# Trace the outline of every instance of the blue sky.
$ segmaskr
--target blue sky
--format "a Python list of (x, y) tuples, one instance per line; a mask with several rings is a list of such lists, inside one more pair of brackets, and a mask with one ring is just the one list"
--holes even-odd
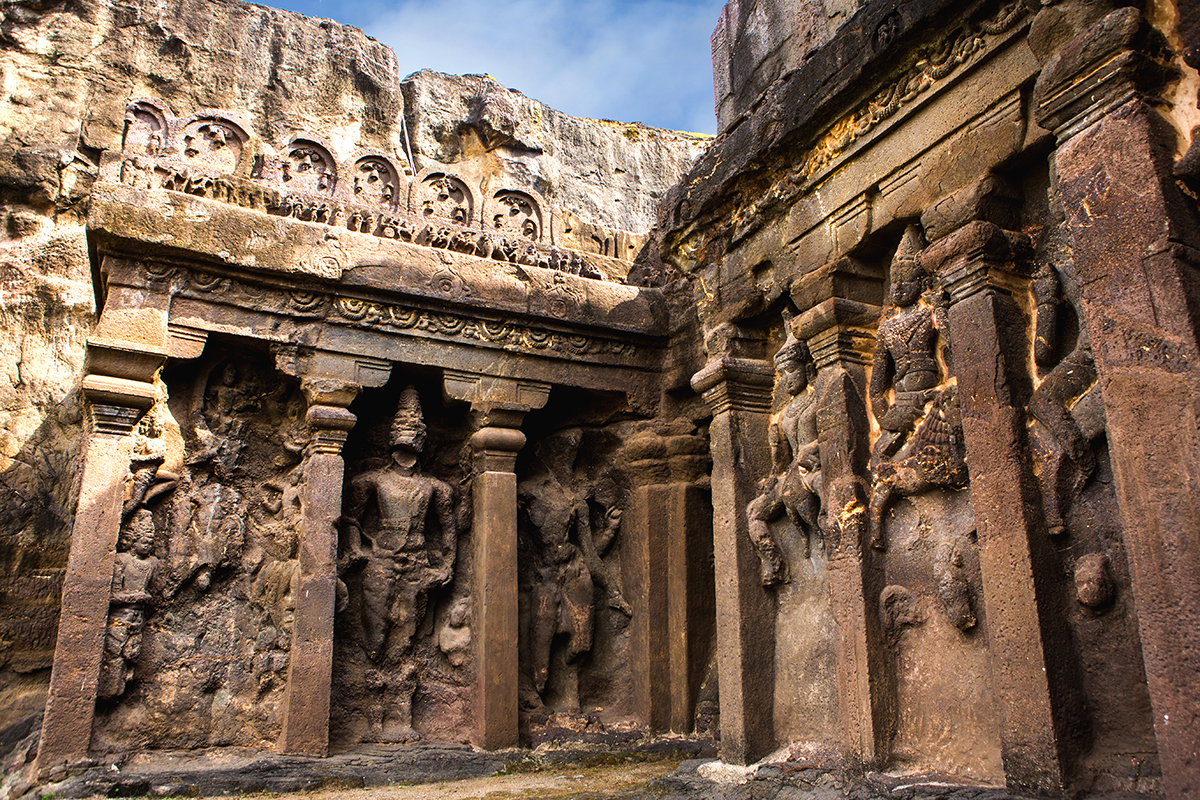
[(505, 85), (572, 115), (643, 123), (657, 127), (705, 133), (715, 132), (709, 37), (716, 24), (724, 0), (416, 0), (279, 0), (265, 4), (354, 25), (395, 49), (403, 76), (425, 67), (449, 73), (486, 73)]

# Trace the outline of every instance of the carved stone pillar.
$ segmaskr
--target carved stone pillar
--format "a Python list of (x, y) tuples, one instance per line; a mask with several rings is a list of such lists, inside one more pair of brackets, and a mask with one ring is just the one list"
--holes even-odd
[(837, 624), (837, 676), (845, 769), (853, 773), (881, 768), (886, 762), (896, 698), (885, 665), (886, 649), (876, 603), (884, 583), (879, 555), (866, 545), (865, 515), (868, 491), (864, 481), (870, 446), (865, 397), (866, 384), (865, 365), (869, 363), (875, 340), (874, 328), (880, 316), (880, 306), (835, 297), (826, 299), (793, 321), (794, 337), (807, 342), (819, 373), (815, 385), (822, 474), (825, 480), (824, 502), (828, 519), (827, 544), (832, 608)]
[(1053, 795), (1064, 790), (1071, 732), (1082, 730), (1081, 710), (1068, 629), (1055, 603), (1055, 560), (1041, 522), (1039, 493), (1028, 465), (1024, 408), (1031, 392), (1024, 314), (1011, 295), (1021, 247), (1029, 247), (1024, 234), (1006, 232), (991, 223), (975, 221), (933, 244), (921, 256), (926, 268), (950, 293), (949, 324), (971, 487), (992, 666), (1000, 704), (1002, 757), (1009, 791)]
[(344, 464), (340, 451), (357, 418), (346, 408), (362, 389), (358, 384), (334, 379), (307, 377), (301, 383), (309, 405), (306, 418), (311, 436), (310, 450), (304, 468), (304, 484), (301, 499), (302, 514), (299, 541), (299, 588), (295, 601), (294, 624), (288, 668), (288, 681), (283, 701), (282, 728), (277, 748), (284, 753), (314, 756), (326, 756), (328, 747), (337, 575), (336, 565), (338, 541), (336, 521), (341, 514)]
[(775, 371), (771, 363), (760, 357), (745, 357), (746, 351), (756, 355), (753, 341), (740, 340), (735, 329), (711, 337), (709, 363), (691, 379), (693, 388), (702, 394), (713, 413), (709, 439), (713, 460), (712, 481), (717, 650), (720, 692), (721, 730), (721, 756), (726, 762), (750, 764), (774, 749), (774, 663), (775, 599), (761, 585), (759, 559), (750, 539), (746, 507), (756, 494), (756, 480), (771, 470), (767, 430)]
[[(82, 381), (89, 417), (80, 488), (64, 582), (57, 640), (37, 759), (39, 773), (87, 757), (90, 742), (111, 597), (115, 555), (121, 523), (121, 512), (132, 452), (130, 432), (158, 395), (151, 381), (165, 354), (127, 350), (94, 342), (89, 342), (89, 368), (94, 371)], [(94, 374), (97, 369), (110, 374)]]
[(626, 597), (632, 607), (630, 657), (636, 706), (646, 725), (653, 731), (691, 732), (694, 722), (695, 703), (710, 654), (714, 626), (712, 515), (707, 493), (700, 484), (708, 470), (707, 446), (702, 438), (693, 435), (651, 431), (630, 439), (625, 452), (634, 481), (630, 509), (622, 524), (622, 559)]
[(1038, 122), (1056, 134), (1060, 144), (1054, 155), (1057, 185), (1071, 234), (1074, 266), (1080, 278), (1082, 314), (1090, 337), (1105, 408), (1107, 432), (1127, 550), (1165, 789), (1171, 799), (1200, 795), (1200, 611), (1200, 470), (1200, 360), (1195, 283), (1199, 224), (1195, 203), (1181, 193), (1172, 177), (1173, 132), (1144, 97), (1165, 73), (1145, 52), (1155, 52), (1144, 21), (1137, 9), (1123, 8), (1113, 12), (1066, 45), (1044, 68), (1034, 93)]
[(472, 484), (473, 504), (473, 628), (476, 653), (475, 743), (486, 750), (518, 745), (518, 679), (517, 505), (515, 463), (526, 436), (518, 429), (527, 411), (544, 406), (549, 394), (548, 385), (460, 373), (447, 372), (444, 383), (448, 398), (471, 402), (478, 428), (470, 439), (476, 468)]

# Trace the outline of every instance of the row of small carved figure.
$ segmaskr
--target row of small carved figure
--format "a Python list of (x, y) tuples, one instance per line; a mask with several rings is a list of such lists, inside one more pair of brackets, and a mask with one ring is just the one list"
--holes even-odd
[(363, 208), (345, 207), (337, 203), (290, 195), (235, 176), (212, 176), (167, 168), (141, 157), (132, 157), (124, 160), (121, 171), (121, 182), (139, 188), (160, 188), (229, 203), (254, 210), (304, 221), (330, 225), (344, 224), (351, 231), (512, 263), (545, 268), (593, 279), (605, 279), (604, 274), (579, 253), (554, 247), (546, 248), (525, 240), (499, 236), (487, 231), (459, 229), (417, 222), (406, 216), (374, 212)]

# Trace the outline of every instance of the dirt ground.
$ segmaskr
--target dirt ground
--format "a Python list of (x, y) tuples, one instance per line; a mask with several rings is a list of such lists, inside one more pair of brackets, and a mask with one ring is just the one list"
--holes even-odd
[[(560, 764), (485, 777), (426, 784), (348, 789), (323, 789), (305, 792), (283, 793), (258, 793), (242, 795), (250, 800), (374, 800), (498, 800), (538, 798), (548, 800), (586, 795), (602, 797), (634, 791), (651, 781), (674, 771), (681, 761), (668, 759), (637, 763), (628, 762), (619, 764), (584, 768), (576, 764)], [(101, 800), (102, 795), (94, 795), (88, 800)]]

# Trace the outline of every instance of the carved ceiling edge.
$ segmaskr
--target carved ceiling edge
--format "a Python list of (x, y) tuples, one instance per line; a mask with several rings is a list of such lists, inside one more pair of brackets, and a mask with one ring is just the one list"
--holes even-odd
[[(796, 199), (824, 180), (857, 151), (865, 140), (876, 138), (886, 128), (893, 128), (1001, 50), (1004, 44), (1021, 34), (1031, 18), (1026, 5), (1019, 0), (1001, 4), (993, 14), (980, 22), (965, 21), (938, 40), (913, 46), (909, 59), (913, 64), (898, 76), (872, 92), (848, 112), (836, 116), (836, 121), (804, 146), (786, 146), (774, 158), (787, 160), (770, 168), (778, 176), (764, 187), (761, 181), (731, 187), (726, 201), (740, 194), (743, 201), (733, 200), (733, 213), (720, 212), (717, 222), (693, 210), (690, 221), (667, 234), (667, 260), (684, 271), (704, 248), (704, 242), (727, 235), (730, 245), (738, 244), (787, 211)], [(679, 202), (685, 209), (693, 202), (685, 196)], [(768, 146), (777, 150), (778, 142)]]

